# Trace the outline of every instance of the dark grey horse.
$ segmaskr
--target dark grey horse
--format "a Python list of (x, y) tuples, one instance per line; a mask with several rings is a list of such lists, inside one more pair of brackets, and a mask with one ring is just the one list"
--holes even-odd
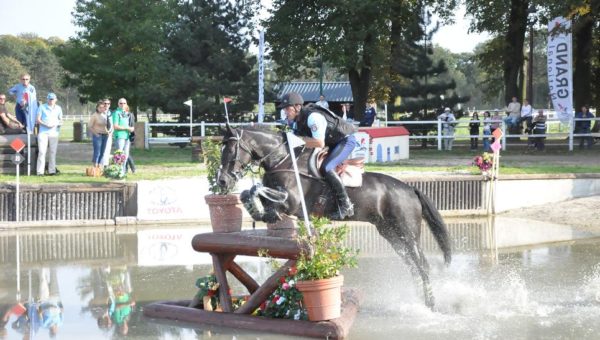
[[(429, 279), (429, 266), (418, 241), (420, 236), (422, 217), (426, 220), (432, 233), (444, 254), (445, 263), (449, 264), (451, 260), (451, 247), (447, 229), (438, 211), (430, 199), (417, 189), (397, 179), (383, 174), (366, 172), (363, 176), (362, 187), (347, 188), (349, 196), (355, 207), (355, 214), (349, 220), (370, 222), (376, 226), (379, 233), (391, 244), (394, 249), (409, 265), (413, 273), (421, 278), (423, 286), (426, 305), (433, 308), (434, 300)], [(264, 210), (258, 215), (253, 211), (253, 218), (267, 222), (274, 222), (280, 219), (280, 213), (302, 217), (302, 210), (285, 134), (261, 127), (247, 127), (234, 129), (228, 126), (224, 136), (221, 162), (222, 166), (217, 183), (224, 188), (232, 188), (243, 175), (248, 166), (253, 163), (262, 167), (265, 171), (262, 181), (264, 186), (283, 192), (287, 192), (287, 200), (279, 203), (260, 197)], [(326, 215), (338, 208), (331, 192), (325, 181), (311, 174), (307, 168), (312, 150), (300, 147), (295, 149), (305, 198), (309, 214), (319, 210)]]

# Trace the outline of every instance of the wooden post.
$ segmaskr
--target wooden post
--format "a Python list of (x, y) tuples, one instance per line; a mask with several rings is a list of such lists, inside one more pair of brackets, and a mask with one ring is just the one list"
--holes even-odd
[(245, 271), (235, 262), (231, 262), (228, 268), (229, 272), (235, 276), (248, 290), (252, 294), (258, 289), (260, 285)]
[(238, 314), (250, 314), (256, 310), (264, 300), (265, 301), (268, 297), (280, 284), (279, 279), (287, 274), (290, 268), (296, 264), (296, 260), (288, 260), (279, 270), (265, 281), (262, 286), (259, 287), (241, 307), (234, 312)]
[(231, 296), (229, 292), (229, 287), (225, 271), (226, 255), (211, 254), (213, 259), (213, 266), (215, 271), (215, 275), (219, 284), (219, 299), (223, 312), (227, 312), (229, 313), (233, 310)]

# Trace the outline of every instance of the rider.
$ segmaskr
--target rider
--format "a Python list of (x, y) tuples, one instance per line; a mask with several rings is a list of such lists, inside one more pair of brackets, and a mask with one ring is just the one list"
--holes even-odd
[(339, 210), (329, 217), (335, 220), (340, 220), (354, 215), (354, 210), (347, 193), (344, 185), (336, 172), (336, 167), (345, 161), (358, 144), (353, 134), (356, 130), (352, 124), (348, 123), (330, 111), (314, 104), (310, 104), (303, 107), (304, 101), (301, 95), (293, 91), (284, 95), (278, 108), (285, 110), (288, 121), (292, 126), (294, 133), (302, 138), (308, 148), (321, 148), (328, 146), (330, 151), (323, 164), (325, 173), (324, 177), (334, 191), (338, 204)]

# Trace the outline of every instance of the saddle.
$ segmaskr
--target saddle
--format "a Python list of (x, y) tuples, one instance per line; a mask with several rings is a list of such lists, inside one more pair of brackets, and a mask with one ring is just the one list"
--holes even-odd
[[(364, 157), (347, 159), (341, 164), (336, 167), (336, 171), (342, 180), (345, 187), (358, 187), (362, 186), (362, 175), (364, 172)], [(323, 178), (324, 170), (322, 167), (324, 161), (328, 155), (330, 149), (326, 148), (315, 149), (310, 156), (308, 160), (308, 167), (310, 175), (321, 179)]]

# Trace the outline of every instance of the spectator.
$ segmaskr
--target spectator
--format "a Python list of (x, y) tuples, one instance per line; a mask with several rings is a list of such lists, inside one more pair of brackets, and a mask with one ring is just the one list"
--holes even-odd
[(4, 94), (0, 94), (0, 134), (4, 133), (5, 134), (17, 134), (24, 133), (24, 127), (22, 123), (18, 121), (19, 120), (8, 112), (5, 104), (6, 100), (6, 96)]
[(113, 128), (112, 121), (113, 117), (110, 108), (111, 101), (108, 99), (103, 100), (104, 104), (105, 114), (107, 118), (107, 130), (108, 132), (106, 144), (102, 158), (102, 164), (105, 168), (109, 165), (109, 161), (111, 156), (112, 143), (113, 135)]
[(100, 167), (106, 146), (108, 138), (107, 119), (104, 101), (102, 100), (97, 103), (96, 107), (96, 111), (90, 118), (88, 125), (88, 127), (92, 135), (93, 154), (92, 163), (94, 167)]
[[(591, 120), (576, 120), (575, 123), (575, 134), (587, 134), (591, 133)], [(581, 111), (576, 113), (575, 118), (578, 119), (588, 119), (595, 118), (593, 114), (589, 111), (588, 107), (584, 105), (581, 109)], [(582, 149), (584, 148), (584, 141), (588, 145), (586, 146), (589, 150), (592, 146), (593, 142), (593, 138), (590, 136), (579, 136), (580, 142), (579, 148)]]
[(512, 101), (507, 106), (505, 110), (506, 111), (508, 115), (505, 121), (509, 128), (518, 124), (520, 118), (521, 108), (521, 104), (517, 101), (517, 97), (512, 97)]
[(531, 130), (532, 121), (533, 117), (533, 110), (527, 99), (524, 99), (523, 104), (520, 111), (520, 116), (521, 116), (518, 122), (518, 124), (522, 124), (523, 121), (526, 121), (526, 124), (525, 128)]
[[(546, 115), (545, 117), (544, 112), (541, 108), (539, 111), (538, 109), (538, 114), (535, 118), (532, 123), (532, 130), (534, 135), (545, 135), (547, 127), (546, 126)], [(545, 137), (535, 137), (533, 142), (535, 147), (539, 151), (544, 151), (545, 147)]]
[(343, 104), (341, 105), (342, 113), (342, 119), (344, 120), (348, 120), (348, 114), (349, 104)]
[(472, 119), (469, 124), (469, 132), (471, 136), (470, 139), (471, 143), (470, 144), (470, 150), (473, 151), (477, 150), (478, 144), (478, 140), (480, 124), (478, 114), (477, 112), (473, 112)]
[(346, 120), (350, 122), (353, 122), (354, 120), (354, 114), (352, 105), (349, 103), (345, 104), (344, 104), (346, 112), (347, 119)]
[(325, 100), (325, 96), (324, 95), (320, 95), (319, 99), (320, 100), (316, 102), (316, 105), (318, 105), (326, 109), (330, 109), (329, 108), (328, 102)]
[[(130, 118), (129, 116), (130, 114), (126, 99), (120, 98), (118, 101), (119, 108), (111, 115), (113, 115), (112, 124), (113, 122), (114, 136), (115, 141), (117, 144), (117, 149), (122, 151), (128, 159), (130, 148), (130, 133), (134, 131), (133, 127), (129, 126)], [(123, 175), (126, 175), (126, 161), (123, 165)]]
[(60, 295), (57, 278), (57, 272), (56, 268), (51, 269), (47, 268), (41, 268), (39, 274), (39, 278), (40, 282), (39, 293), (40, 302), (38, 307), (38, 311), (41, 323), (41, 327), (48, 329), (51, 338), (56, 336), (58, 329), (63, 321), (63, 306)]
[(484, 137), (483, 138), (483, 151), (485, 152), (489, 152), (491, 151), (490, 144), (490, 140), (489, 136), (491, 135), (491, 124), (490, 120), (491, 120), (490, 112), (485, 110), (483, 118), (484, 119), (483, 132)]
[[(128, 167), (132, 172), (134, 175), (136, 171), (136, 167), (133, 158), (130, 153), (127, 158), (126, 167), (126, 172)], [(135, 127), (135, 117), (132, 113), (129, 116), (129, 126), (133, 128)], [(135, 137), (135, 132), (131, 132), (129, 137), (130, 145), (134, 143)]]
[(112, 269), (110, 267), (105, 270), (105, 285), (107, 289), (108, 296), (106, 308), (102, 315), (97, 318), (98, 326), (102, 329), (107, 329), (115, 325), (119, 334), (123, 335), (127, 335), (128, 331), (128, 323), (135, 306), (135, 302), (132, 296), (131, 282), (128, 268)]
[[(496, 108), (492, 117), (492, 122), (490, 125), (491, 134), (493, 135), (494, 131), (499, 128), (500, 128), (500, 123), (502, 120), (500, 113), (500, 110)], [(495, 140), (495, 138), (493, 138), (492, 137), (491, 142), (492, 144)]]
[(364, 127), (368, 127), (372, 126), (373, 123), (376, 116), (376, 112), (373, 103), (367, 103), (367, 107), (365, 111), (363, 119), (360, 123), (359, 126)]
[(452, 150), (454, 138), (455, 127), (456, 123), (455, 124), (456, 119), (450, 108), (446, 107), (443, 113), (437, 119), (442, 120), (442, 135), (444, 136), (443, 143), (443, 149), (448, 151)]
[(37, 112), (37, 123), (39, 124), (38, 143), (37, 176), (45, 175), (44, 173), (46, 162), (46, 153), (50, 148), (48, 166), (48, 176), (56, 175), (56, 156), (60, 126), (62, 125), (62, 110), (60, 106), (56, 105), (57, 99), (56, 95), (50, 92), (47, 96), (47, 103), (40, 106)]
[(17, 84), (10, 89), (9, 90), (9, 94), (15, 96), (16, 105), (15, 106), (15, 113), (16, 117), (22, 125), (26, 127), (28, 131), (32, 131), (35, 124), (35, 118), (38, 111), (38, 107), (36, 90), (34, 86), (30, 84), (31, 76), (26, 73), (21, 76), (21, 83)]

